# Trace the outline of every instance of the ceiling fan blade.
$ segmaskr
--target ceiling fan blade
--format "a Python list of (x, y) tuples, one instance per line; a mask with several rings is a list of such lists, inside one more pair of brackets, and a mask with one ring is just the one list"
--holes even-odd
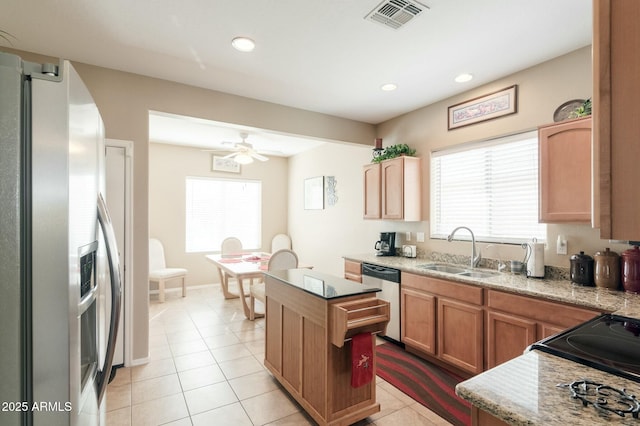
[(254, 151), (251, 155), (251, 156), (260, 161), (268, 161), (269, 158), (255, 152)]
[(239, 154), (238, 152), (234, 152), (232, 153), (227, 155), (221, 158), (227, 159), (232, 158)]

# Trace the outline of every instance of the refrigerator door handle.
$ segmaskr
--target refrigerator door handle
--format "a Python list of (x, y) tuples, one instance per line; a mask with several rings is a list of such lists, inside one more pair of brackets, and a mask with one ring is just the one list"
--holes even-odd
[(106, 353), (103, 367), (99, 370), (97, 380), (98, 405), (101, 404), (111, 373), (113, 359), (114, 355), (121, 305), (121, 280), (118, 251), (114, 231), (109, 213), (105, 201), (100, 193), (98, 196), (98, 218), (104, 237), (110, 273), (111, 289), (111, 307), (110, 326)]

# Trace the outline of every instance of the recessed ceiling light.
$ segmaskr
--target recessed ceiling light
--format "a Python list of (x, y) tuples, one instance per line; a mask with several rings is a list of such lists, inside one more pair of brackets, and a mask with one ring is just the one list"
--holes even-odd
[(474, 76), (468, 73), (462, 73), (455, 77), (455, 82), (461, 83), (470, 81), (473, 77)]
[(388, 83), (381, 86), (381, 90), (386, 91), (392, 91), (397, 89), (397, 85), (392, 83)]
[(237, 37), (233, 39), (231, 43), (233, 47), (237, 50), (244, 52), (249, 52), (253, 51), (255, 47), (255, 43), (252, 39), (245, 37)]

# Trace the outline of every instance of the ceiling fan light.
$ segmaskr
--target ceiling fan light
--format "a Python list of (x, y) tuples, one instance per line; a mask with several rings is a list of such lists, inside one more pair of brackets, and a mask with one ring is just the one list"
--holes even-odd
[(234, 157), (234, 161), (240, 164), (244, 165), (249, 164), (253, 162), (253, 158), (249, 155), (244, 153), (239, 153)]

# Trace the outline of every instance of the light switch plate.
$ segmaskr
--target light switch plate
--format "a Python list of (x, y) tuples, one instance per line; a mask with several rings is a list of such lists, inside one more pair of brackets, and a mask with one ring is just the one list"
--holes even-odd
[(411, 232), (406, 232), (405, 234), (405, 238), (406, 242), (410, 242), (411, 240)]
[(425, 236), (424, 232), (417, 232), (416, 236), (417, 240), (417, 242), (424, 242), (425, 240)]

